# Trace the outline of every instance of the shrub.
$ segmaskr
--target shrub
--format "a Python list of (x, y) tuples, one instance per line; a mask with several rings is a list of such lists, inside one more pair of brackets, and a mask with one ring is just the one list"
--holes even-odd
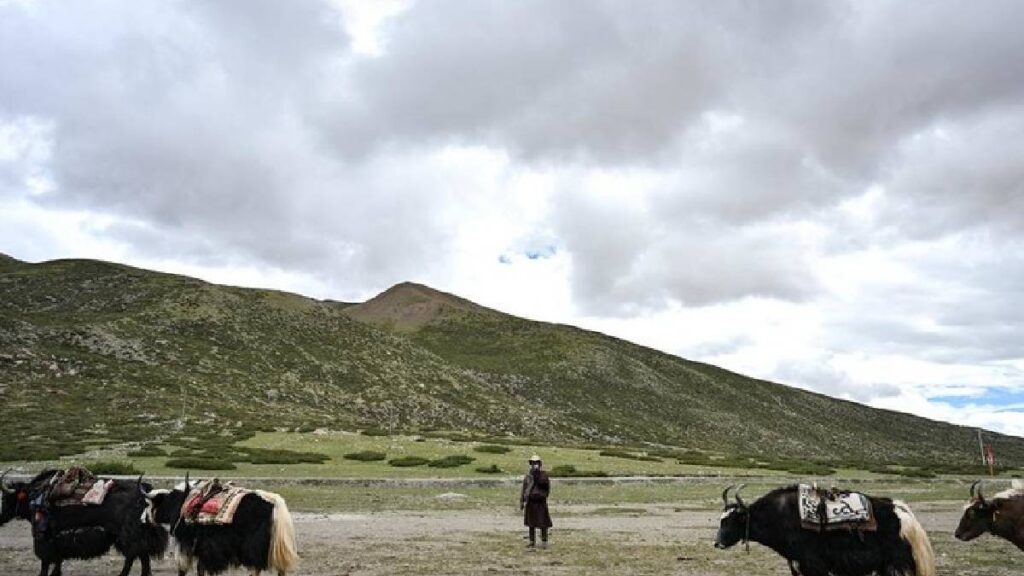
[(627, 459), (631, 459), (635, 460), (638, 459), (638, 456), (632, 453), (623, 450), (613, 449), (606, 449), (599, 452), (599, 456), (613, 457)]
[(132, 458), (147, 457), (166, 456), (167, 452), (159, 447), (152, 445), (144, 445), (138, 449), (127, 453), (127, 456)]
[(294, 451), (283, 449), (273, 449), (251, 448), (246, 447), (241, 449), (243, 453), (230, 458), (234, 461), (248, 461), (254, 464), (293, 464), (304, 463), (321, 464), (331, 458), (323, 453)]
[(343, 459), (366, 462), (371, 461), (380, 461), (386, 459), (386, 454), (381, 452), (371, 451), (362, 451), (360, 452), (348, 453), (343, 455)]
[(474, 451), (482, 453), (499, 454), (504, 454), (510, 452), (511, 448), (507, 446), (497, 445), (490, 444), (492, 445), (482, 445), (474, 447)]
[(168, 459), (165, 465), (169, 468), (203, 470), (233, 470), (237, 468), (234, 463), (220, 460), (216, 460), (208, 458), (202, 458), (201, 457), (185, 457)]
[(480, 473), (491, 474), (503, 473), (504, 471), (495, 464), (491, 464), (490, 466), (484, 467), (477, 467), (476, 471)]
[(834, 474), (835, 470), (827, 466), (813, 463), (802, 463), (804, 464), (792, 465), (785, 470), (796, 475), (823, 476), (828, 476)]
[(451, 468), (461, 466), (473, 462), (475, 458), (465, 455), (450, 455), (442, 458), (430, 461), (428, 465), (435, 468)]
[(424, 458), (413, 456), (406, 456), (393, 459), (388, 461), (389, 465), (397, 467), (410, 467), (421, 466), (429, 463), (431, 461)]
[(368, 428), (361, 431), (361, 435), (370, 436), (376, 437), (381, 436), (388, 436), (388, 432), (380, 428)]
[(549, 476), (554, 477), (605, 477), (609, 475), (604, 471), (595, 471), (577, 470), (575, 466), (571, 464), (566, 464), (553, 467), (549, 472)]
[(131, 462), (113, 461), (97, 461), (83, 465), (94, 474), (101, 475), (130, 475), (134, 476), (141, 475), (143, 472), (135, 468)]

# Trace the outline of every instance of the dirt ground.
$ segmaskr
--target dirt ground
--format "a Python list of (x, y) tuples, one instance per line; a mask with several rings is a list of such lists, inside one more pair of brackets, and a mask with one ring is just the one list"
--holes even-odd
[[(294, 513), (302, 563), (296, 574), (313, 576), (450, 574), (455, 575), (526, 574), (562, 575), (597, 574), (726, 576), (750, 575), (789, 576), (783, 559), (755, 543), (747, 554), (739, 546), (723, 552), (712, 547), (719, 512), (711, 509), (683, 509), (665, 505), (640, 505), (623, 508), (579, 505), (555, 508), (550, 549), (527, 551), (520, 518), (514, 509), (316, 514)], [(949, 502), (916, 506), (917, 515), (929, 531), (939, 561), (939, 574), (954, 576), (1010, 576), (1024, 573), (1024, 552), (989, 535), (970, 543), (955, 542), (951, 534), (960, 514), (960, 504)], [(15, 521), (0, 529), (0, 573), (11, 576), (34, 575), (38, 572), (27, 524)], [(66, 562), (64, 572), (66, 576), (94, 576), (116, 574), (122, 565), (120, 556), (113, 554), (99, 560)], [(171, 557), (154, 563), (155, 575), (176, 576)], [(228, 574), (241, 575), (247, 572), (235, 569)]]

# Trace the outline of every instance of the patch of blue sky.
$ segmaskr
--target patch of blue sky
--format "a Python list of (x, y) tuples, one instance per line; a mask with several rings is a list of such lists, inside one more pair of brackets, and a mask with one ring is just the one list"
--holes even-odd
[(557, 247), (549, 244), (536, 249), (528, 249), (523, 253), (531, 260), (545, 259), (553, 257), (557, 252)]
[(942, 402), (957, 407), (962, 407), (970, 405), (981, 406), (990, 406), (1002, 411), (1024, 412), (1024, 389), (1010, 388), (989, 388), (979, 394), (971, 395), (957, 395), (935, 396), (930, 397), (930, 401)]

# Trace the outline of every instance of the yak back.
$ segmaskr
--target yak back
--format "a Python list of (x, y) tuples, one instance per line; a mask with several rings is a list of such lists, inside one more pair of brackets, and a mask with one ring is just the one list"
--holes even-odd
[(210, 525), (178, 523), (173, 533), (181, 549), (188, 552), (194, 557), (199, 559), (208, 571), (215, 574), (239, 565), (259, 569), (267, 569), (273, 525), (274, 505), (255, 493), (249, 493), (244, 496), (238, 506), (232, 524), (222, 525)]

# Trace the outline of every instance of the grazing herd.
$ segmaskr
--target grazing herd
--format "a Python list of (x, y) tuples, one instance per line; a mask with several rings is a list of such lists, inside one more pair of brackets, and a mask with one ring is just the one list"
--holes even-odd
[[(141, 480), (100, 480), (105, 498), (98, 504), (57, 507), (46, 504), (62, 471), (47, 470), (26, 482), (6, 482), (0, 473), (0, 527), (15, 518), (31, 522), (34, 552), (40, 561), (40, 576), (60, 576), (64, 560), (96, 558), (114, 548), (125, 557), (120, 576), (128, 576), (136, 560), (140, 560), (143, 576), (152, 576), (151, 559), (163, 556), (173, 536), (179, 576), (195, 570), (199, 576), (220, 573), (232, 567), (243, 567), (258, 575), (264, 569), (285, 576), (298, 562), (292, 518), (283, 499), (278, 494), (235, 487), (229, 483), (184, 481), (171, 489), (155, 489)], [(714, 545), (722, 549), (753, 541), (773, 550), (786, 560), (793, 576), (935, 576), (935, 557), (925, 531), (905, 502), (853, 493), (812, 489), (804, 485), (779, 488), (748, 504), (740, 495), (742, 486), (726, 488), (722, 495), (724, 507)], [(966, 542), (987, 532), (1005, 539), (1024, 550), (1024, 486), (1015, 481), (1012, 488), (986, 499), (981, 480), (970, 486), (970, 498), (954, 536)]]

